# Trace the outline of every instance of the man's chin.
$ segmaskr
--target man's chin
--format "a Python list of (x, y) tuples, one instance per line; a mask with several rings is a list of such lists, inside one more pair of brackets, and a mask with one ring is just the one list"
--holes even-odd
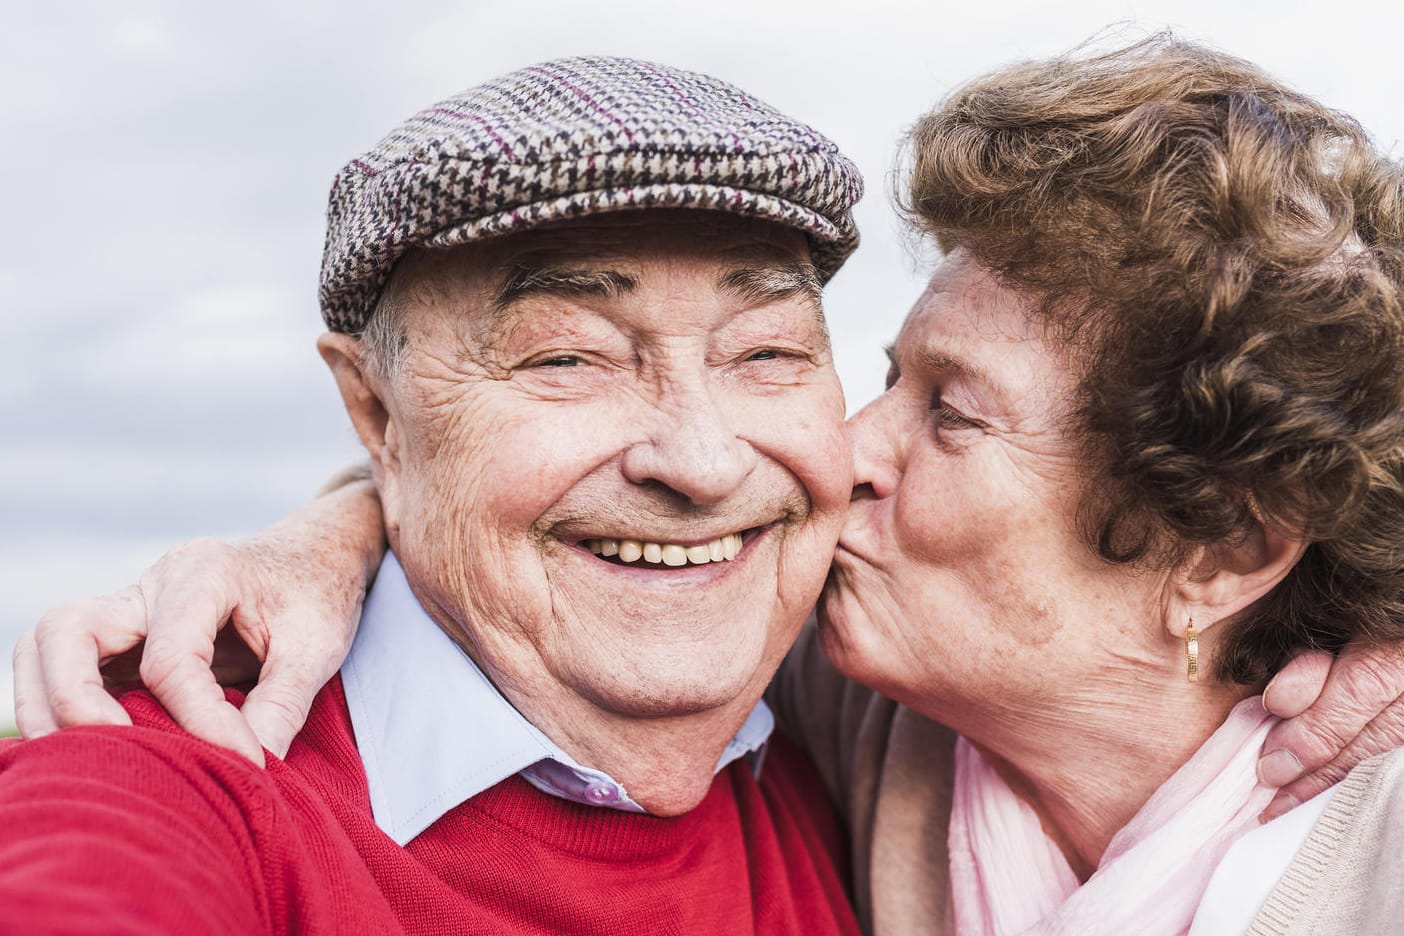
[(714, 716), (721, 718), (744, 716), (755, 706), (779, 663), (763, 673), (753, 667), (750, 673), (717, 674), (705, 679), (694, 673), (680, 678), (637, 679), (605, 686), (582, 687), (582, 694), (589, 696), (594, 705), (619, 717), (631, 719), (687, 719)]

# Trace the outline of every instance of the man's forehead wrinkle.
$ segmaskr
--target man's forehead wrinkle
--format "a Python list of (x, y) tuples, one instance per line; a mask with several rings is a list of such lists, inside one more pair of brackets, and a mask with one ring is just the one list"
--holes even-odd
[(461, 250), (439, 251), (415, 250), (406, 255), (393, 269), (384, 290), (384, 294), (394, 294), (407, 303), (428, 306), (447, 302), (462, 286), (465, 279), (464, 254)]
[[(733, 237), (718, 245), (717, 253), (719, 260), (727, 266), (737, 268), (795, 268), (808, 267), (814, 271), (815, 281), (820, 282), (816, 271), (810, 262), (801, 237), (797, 237), (795, 241), (753, 237), (738, 239)], [(791, 232), (775, 232), (780, 237), (787, 237)]]

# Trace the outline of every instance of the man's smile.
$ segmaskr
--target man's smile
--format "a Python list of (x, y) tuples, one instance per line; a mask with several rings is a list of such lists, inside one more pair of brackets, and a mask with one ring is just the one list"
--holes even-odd
[(674, 567), (689, 565), (701, 565), (735, 559), (742, 549), (744, 542), (743, 533), (731, 533), (700, 543), (654, 542), (628, 538), (595, 538), (582, 541), (582, 545), (597, 556), (622, 563), (636, 563)]

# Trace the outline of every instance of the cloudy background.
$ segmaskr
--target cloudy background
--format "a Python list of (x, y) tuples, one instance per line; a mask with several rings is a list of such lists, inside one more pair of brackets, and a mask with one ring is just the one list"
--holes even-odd
[[(827, 293), (840, 370), (854, 409), (881, 389), (881, 352), (918, 289), (920, 263), (906, 251), (885, 196), (893, 148), (907, 122), (960, 81), (1008, 60), (1057, 52), (1114, 24), (1132, 38), (1163, 25), (1257, 61), (1320, 99), (1354, 114), (1397, 154), (1404, 130), (1404, 70), (1398, 54), (1404, 14), (1395, 4), (1157, 2), (865, 2), (721, 0), (697, 4), (650, 2), (245, 2), (229, 4), (129, 1), (5, 4), (0, 11), (0, 393), (0, 645), (9, 646), (49, 605), (123, 586), (169, 546), (198, 534), (237, 537), (293, 509), (358, 450), (312, 342), (320, 330), (315, 298), (324, 198), (335, 169), (406, 115), (460, 88), (541, 59), (587, 52), (645, 57), (716, 74), (823, 130), (860, 164), (870, 189), (858, 211), (865, 244)], [(9, 672), (0, 666), (0, 726), (11, 720)]]

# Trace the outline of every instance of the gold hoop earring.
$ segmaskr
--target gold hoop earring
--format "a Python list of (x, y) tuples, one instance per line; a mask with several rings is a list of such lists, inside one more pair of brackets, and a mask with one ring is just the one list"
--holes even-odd
[(1187, 678), (1190, 683), (1198, 682), (1198, 636), (1193, 624), (1192, 614), (1187, 625), (1186, 638)]

